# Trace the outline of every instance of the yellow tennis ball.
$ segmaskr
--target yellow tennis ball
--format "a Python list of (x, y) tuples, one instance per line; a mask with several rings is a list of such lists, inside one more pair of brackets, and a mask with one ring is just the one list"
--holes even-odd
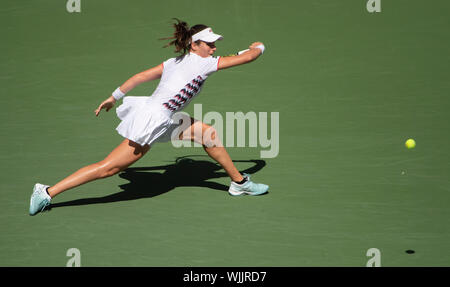
[(411, 149), (415, 147), (416, 145), (416, 143), (414, 139), (409, 139), (405, 142), (405, 146), (409, 149)]

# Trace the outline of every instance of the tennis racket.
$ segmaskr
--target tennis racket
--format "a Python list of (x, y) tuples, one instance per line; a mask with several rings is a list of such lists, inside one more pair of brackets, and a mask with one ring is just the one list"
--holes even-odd
[(249, 49), (245, 49), (245, 50), (240, 51), (234, 54), (225, 55), (224, 57), (227, 57), (239, 55), (247, 51), (249, 51)]

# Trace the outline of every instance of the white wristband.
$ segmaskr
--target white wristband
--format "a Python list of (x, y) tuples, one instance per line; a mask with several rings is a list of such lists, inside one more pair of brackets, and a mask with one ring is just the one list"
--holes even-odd
[(265, 46), (262, 44), (259, 45), (255, 47), (258, 48), (261, 50), (261, 54), (263, 54), (265, 49)]
[(118, 87), (112, 94), (112, 95), (116, 100), (117, 101), (121, 99), (121, 98), (125, 96), (125, 92), (124, 94), (120, 89), (120, 87)]

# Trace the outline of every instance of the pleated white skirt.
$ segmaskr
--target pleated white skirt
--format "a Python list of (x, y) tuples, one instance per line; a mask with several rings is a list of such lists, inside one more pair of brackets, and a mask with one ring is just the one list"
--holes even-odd
[(164, 108), (163, 106), (156, 103), (149, 97), (140, 97), (128, 96), (123, 98), (123, 102), (116, 110), (117, 115), (121, 121), (121, 122), (116, 129), (120, 135), (143, 146), (146, 145), (150, 145), (155, 142), (168, 142), (171, 138), (171, 134), (175, 128), (180, 125), (172, 120), (172, 113)]

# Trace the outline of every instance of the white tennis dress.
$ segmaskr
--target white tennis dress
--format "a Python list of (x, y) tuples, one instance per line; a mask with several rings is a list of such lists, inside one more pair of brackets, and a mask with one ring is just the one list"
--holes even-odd
[(211, 56), (204, 58), (194, 53), (190, 53), (183, 56), (175, 58), (171, 58), (163, 62), (163, 71), (160, 82), (156, 89), (150, 97), (140, 97), (128, 96), (123, 98), (123, 103), (116, 110), (117, 116), (122, 120), (116, 129), (120, 135), (143, 146), (150, 145), (155, 142), (165, 142), (171, 140), (171, 132), (181, 123), (176, 123), (172, 118), (175, 113), (181, 110), (188, 105), (191, 100), (199, 93), (205, 81), (213, 72), (217, 71), (220, 58)]

